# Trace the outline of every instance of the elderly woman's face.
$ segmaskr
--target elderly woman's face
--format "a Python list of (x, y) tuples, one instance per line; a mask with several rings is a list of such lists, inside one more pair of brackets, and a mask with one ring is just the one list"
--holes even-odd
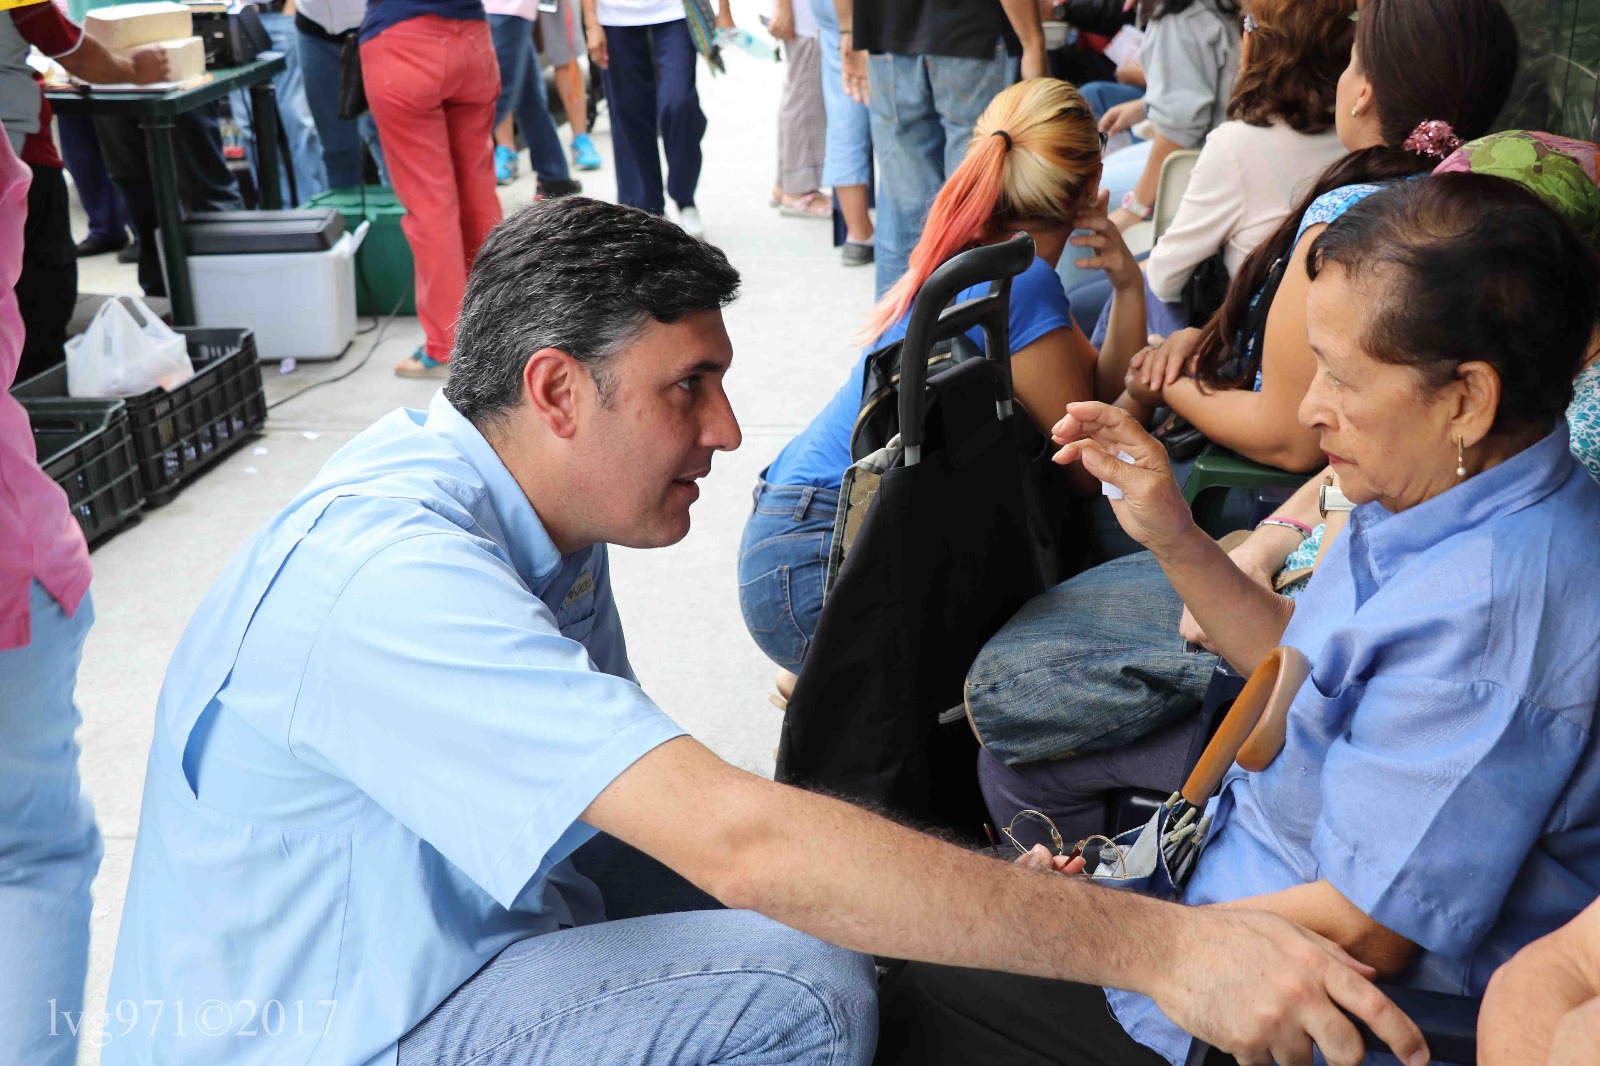
[(1373, 358), (1362, 349), (1365, 311), (1371, 302), (1384, 298), (1385, 285), (1355, 283), (1341, 266), (1328, 263), (1310, 287), (1307, 309), (1308, 332), (1317, 370), (1298, 412), (1301, 423), (1320, 433), (1320, 445), (1339, 474), (1343, 492), (1356, 504), (1377, 500), (1392, 512), (1412, 507), (1456, 484), (1457, 457), (1450, 426), (1455, 404), (1450, 386), (1430, 395), (1417, 371)]

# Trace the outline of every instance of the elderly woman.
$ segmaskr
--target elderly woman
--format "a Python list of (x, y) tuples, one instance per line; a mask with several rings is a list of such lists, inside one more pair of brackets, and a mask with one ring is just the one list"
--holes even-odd
[[(1358, 507), (1298, 602), (1285, 601), (1246, 577), (1192, 521), (1162, 449), (1127, 413), (1098, 403), (1073, 404), (1057, 429), (1061, 462), (1075, 461), (1125, 495), (1113, 505), (1126, 531), (1149, 548), (1226, 657), (1249, 670), (1279, 643), (1299, 648), (1313, 669), (1289, 710), (1285, 749), (1263, 772), (1231, 771), (1211, 808), (1214, 830), (1183, 902), (1271, 909), (1327, 937), (1382, 973), (1417, 987), (1481, 993), (1495, 967), (1525, 944), (1575, 916), (1600, 889), (1600, 755), (1593, 742), (1600, 669), (1591, 626), (1600, 597), (1600, 569), (1578, 565), (1600, 524), (1600, 490), (1570, 453), (1563, 414), (1597, 317), (1595, 256), (1560, 218), (1525, 189), (1497, 177), (1455, 173), (1373, 194), (1322, 234), (1308, 258), (1308, 331), (1318, 368), (1300, 410)], [(1188, 1040), (1146, 999), (1126, 993), (912, 965), (886, 996), (879, 1063), (964, 1061), (1155, 1064), (1182, 1061)]]

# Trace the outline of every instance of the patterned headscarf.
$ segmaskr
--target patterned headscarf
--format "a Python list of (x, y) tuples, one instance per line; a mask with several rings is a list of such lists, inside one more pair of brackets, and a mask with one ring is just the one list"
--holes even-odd
[(1433, 173), (1466, 172), (1495, 175), (1517, 182), (1530, 190), (1567, 221), (1590, 246), (1600, 252), (1600, 146), (1543, 132), (1508, 131), (1492, 134), (1467, 143), (1441, 162)]

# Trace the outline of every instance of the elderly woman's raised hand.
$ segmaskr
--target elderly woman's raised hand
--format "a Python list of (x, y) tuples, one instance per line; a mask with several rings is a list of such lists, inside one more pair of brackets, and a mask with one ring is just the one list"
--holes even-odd
[(1128, 412), (1098, 401), (1068, 404), (1066, 416), (1053, 427), (1052, 439), (1062, 446), (1053, 459), (1064, 465), (1080, 460), (1091, 475), (1121, 491), (1122, 499), (1112, 499), (1112, 507), (1122, 527), (1133, 539), (1158, 553), (1197, 531), (1187, 504), (1171, 470), (1164, 447)]

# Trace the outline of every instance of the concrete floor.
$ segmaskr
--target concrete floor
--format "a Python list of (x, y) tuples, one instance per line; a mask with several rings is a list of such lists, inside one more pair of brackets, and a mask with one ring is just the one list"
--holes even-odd
[[(774, 670), (745, 633), (736, 596), (735, 558), (754, 477), (840, 386), (854, 355), (848, 337), (871, 306), (873, 270), (842, 268), (825, 223), (781, 217), (767, 205), (775, 164), (775, 117), (784, 68), (734, 53), (723, 78), (700, 71), (701, 100), (710, 122), (698, 202), (711, 240), (724, 249), (744, 276), (743, 296), (725, 315), (737, 356), (727, 386), (745, 433), (741, 450), (717, 457), (685, 541), (666, 550), (613, 552), (615, 582), (635, 670), (659, 704), (714, 750), (744, 768), (770, 775), (780, 719), (768, 700)], [(332, 453), (378, 417), (398, 406), (424, 407), (436, 385), (394, 378), (390, 366), (421, 343), (415, 318), (398, 318), (357, 339), (342, 359), (280, 375), (276, 366), (264, 365), (269, 403), (368, 360), (352, 377), (301, 396), (272, 411), (264, 434), (93, 553), (96, 623), (90, 635), (80, 676), (82, 771), (105, 837), (105, 857), (96, 882), (87, 1008), (103, 1007), (134, 843), (156, 698), (170, 654), (203, 593), (245, 541), (303, 485)], [(82, 292), (137, 292), (132, 270), (108, 255), (80, 262)], [(581, 177), (588, 195), (614, 197), (609, 130), (603, 114), (594, 138), (608, 166)], [(508, 210), (531, 198), (534, 179), (528, 173), (500, 193)], [(100, 1025), (90, 1019), (79, 1062), (98, 1064)], [(734, 5), (742, 23), (755, 21), (743, 3)]]

